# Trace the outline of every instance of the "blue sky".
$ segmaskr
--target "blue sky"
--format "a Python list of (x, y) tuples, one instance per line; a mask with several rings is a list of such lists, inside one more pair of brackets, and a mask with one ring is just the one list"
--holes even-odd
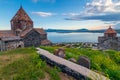
[(119, 27), (120, 21), (120, 0), (0, 0), (0, 29), (10, 29), (10, 21), (20, 7), (21, 3), (25, 10), (34, 22), (34, 27), (39, 28), (50, 29), (48, 28), (57, 29), (79, 29), (83, 28), (92, 29), (104, 29), (108, 28), (109, 25), (111, 25), (115, 28), (120, 29)]

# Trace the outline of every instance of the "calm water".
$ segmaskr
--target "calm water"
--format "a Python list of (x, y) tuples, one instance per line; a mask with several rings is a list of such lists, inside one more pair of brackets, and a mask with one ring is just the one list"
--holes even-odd
[[(48, 32), (48, 39), (52, 41), (53, 43), (62, 42), (98, 42), (98, 36), (102, 36), (105, 34), (101, 33), (58, 33), (52, 32)], [(119, 35), (120, 37), (120, 34), (118, 34)]]

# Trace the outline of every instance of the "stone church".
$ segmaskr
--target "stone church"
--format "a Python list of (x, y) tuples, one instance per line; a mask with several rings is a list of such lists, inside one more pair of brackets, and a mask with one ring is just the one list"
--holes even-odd
[(15, 15), (11, 20), (10, 22), (11, 24), (11, 30), (1, 30), (0, 33), (0, 51), (4, 51), (14, 49), (20, 47), (24, 47), (35, 46), (44, 45), (48, 45), (52, 43), (47, 39), (47, 34), (44, 30), (44, 29), (40, 28), (36, 28), (32, 27), (34, 26), (33, 22), (30, 17), (29, 17), (25, 11), (22, 7), (22, 5)]
[(111, 28), (111, 26), (104, 32), (104, 36), (102, 36), (98, 37), (98, 49), (104, 50), (111, 49), (120, 51), (120, 37), (117, 36), (117, 32)]

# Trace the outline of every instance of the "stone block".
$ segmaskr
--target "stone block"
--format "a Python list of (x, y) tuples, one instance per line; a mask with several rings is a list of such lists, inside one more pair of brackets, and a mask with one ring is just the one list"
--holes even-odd
[(89, 58), (88, 58), (84, 56), (80, 56), (78, 60), (77, 61), (78, 64), (87, 68), (90, 69), (90, 62)]
[(60, 49), (56, 49), (54, 52), (54, 55), (58, 56), (62, 58), (65, 58), (66, 57), (64, 48), (58, 48)]

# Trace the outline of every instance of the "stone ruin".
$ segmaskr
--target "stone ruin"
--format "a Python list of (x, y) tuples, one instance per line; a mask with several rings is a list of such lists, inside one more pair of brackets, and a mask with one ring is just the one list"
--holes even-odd
[(64, 48), (58, 48), (60, 49), (56, 49), (54, 52), (54, 55), (58, 56), (62, 58), (65, 58), (66, 57)]
[(85, 56), (80, 56), (78, 60), (77, 61), (78, 64), (87, 68), (90, 69), (90, 62), (89, 58), (88, 58)]

